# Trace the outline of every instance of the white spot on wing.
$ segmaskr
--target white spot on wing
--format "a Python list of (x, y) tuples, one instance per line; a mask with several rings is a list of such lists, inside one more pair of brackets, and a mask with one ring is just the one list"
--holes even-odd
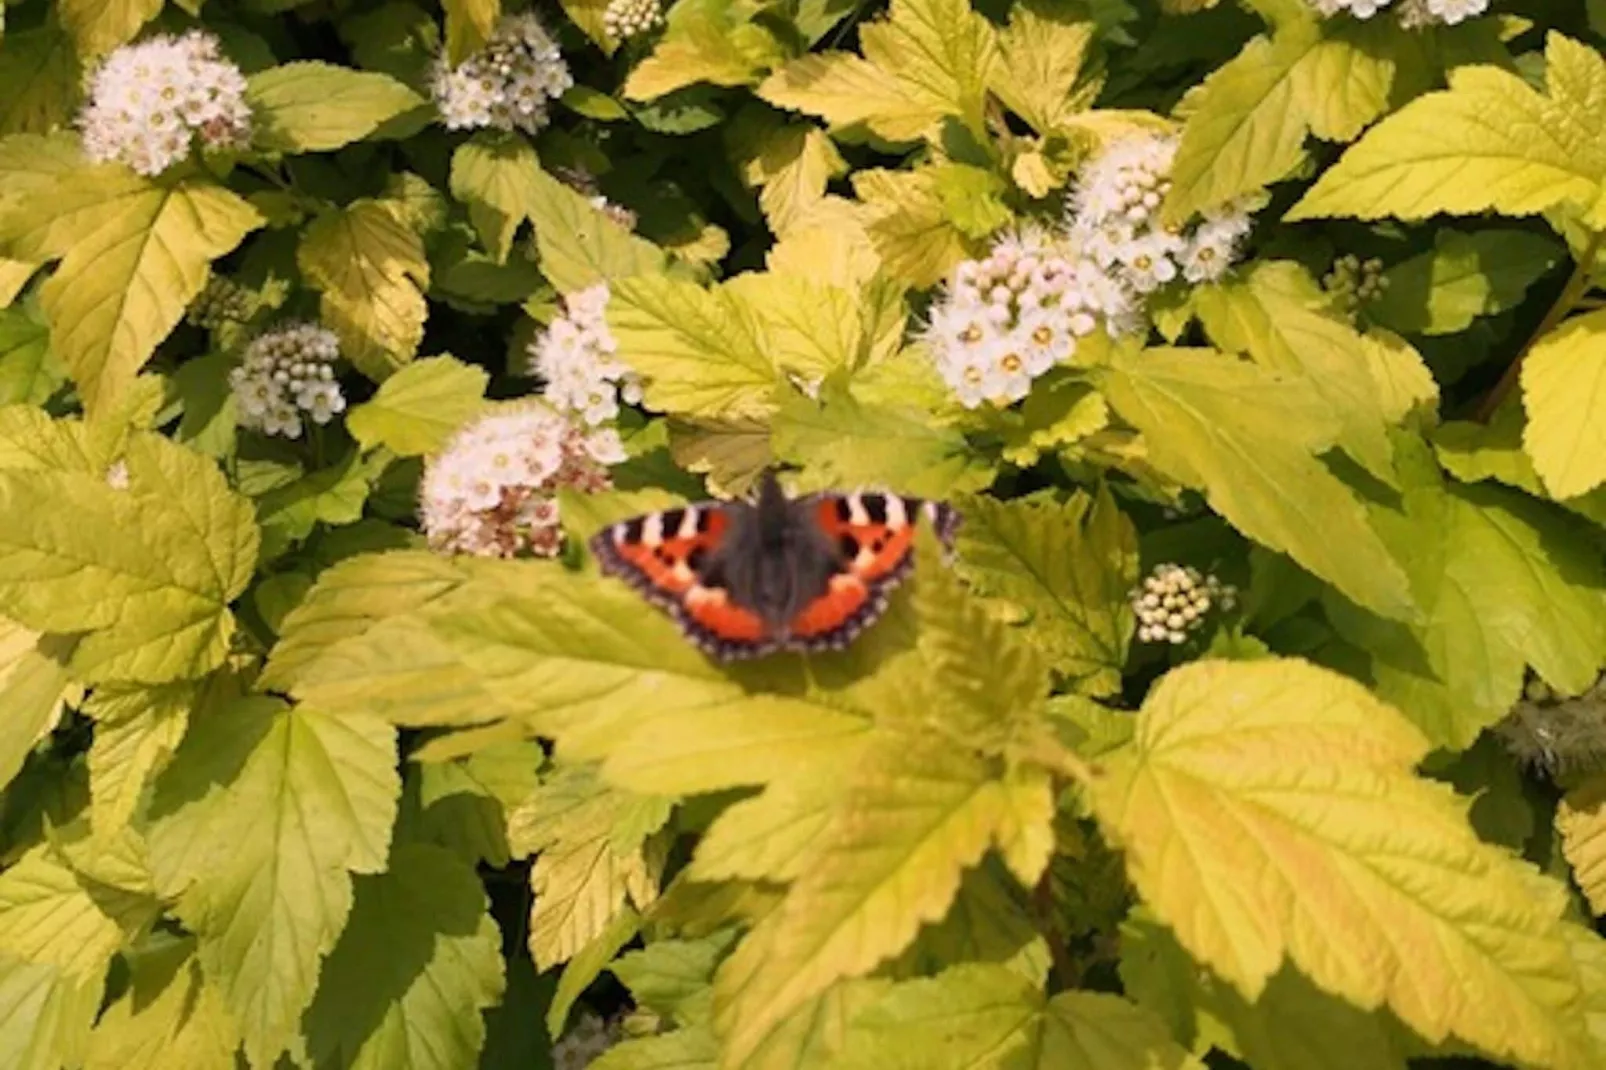
[(642, 530), (642, 542), (649, 547), (657, 547), (663, 542), (662, 519), (660, 514), (654, 513), (645, 518)]
[(890, 531), (897, 531), (905, 527), (909, 521), (904, 499), (897, 495), (888, 495), (885, 500), (885, 505), (887, 520), (887, 526)]
[(696, 507), (687, 507), (682, 518), (677, 534), (681, 538), (691, 538), (697, 535), (699, 512)]
[(856, 526), (863, 526), (870, 524), (870, 518), (863, 504), (861, 495), (857, 493), (850, 493), (844, 498), (848, 505), (850, 523)]

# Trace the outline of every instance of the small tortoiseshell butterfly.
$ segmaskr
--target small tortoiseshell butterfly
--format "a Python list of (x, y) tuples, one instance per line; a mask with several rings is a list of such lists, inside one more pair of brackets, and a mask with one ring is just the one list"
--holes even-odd
[(945, 503), (882, 493), (820, 494), (788, 499), (772, 472), (765, 471), (754, 502), (705, 502), (643, 515), (605, 528), (589, 544), (605, 573), (623, 578), (653, 603), (669, 611), (699, 648), (721, 660), (755, 657), (775, 652), (841, 649), (884, 613), (889, 592), (905, 578), (912, 567), (914, 526), (923, 515), (946, 546), (950, 545), (959, 516)]

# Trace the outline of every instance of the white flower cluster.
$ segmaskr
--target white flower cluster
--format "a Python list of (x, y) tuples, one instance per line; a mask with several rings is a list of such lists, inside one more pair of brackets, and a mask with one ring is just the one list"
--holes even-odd
[(196, 136), (207, 148), (242, 147), (249, 141), (251, 115), (245, 99), (246, 81), (240, 69), (222, 57), (218, 40), (208, 33), (193, 31), (182, 36), (162, 34), (113, 50), (89, 77), (87, 91), (89, 101), (79, 118), (85, 155), (96, 163), (120, 160), (139, 173), (153, 177), (189, 156)]
[(556, 43), (533, 12), (503, 17), (486, 45), (454, 68), (442, 56), (435, 69), (432, 87), (434, 98), (449, 130), (489, 127), (535, 134), (548, 123), (548, 104), (573, 86), (572, 76)]
[(629, 367), (617, 355), (617, 344), (607, 326), (604, 314), (610, 295), (607, 283), (600, 283), (565, 298), (565, 312), (530, 344), (531, 371), (545, 381), (543, 397), (559, 411), (574, 414), (590, 427), (613, 421), (620, 412), (620, 400), (632, 405), (641, 402), (641, 384)]
[(441, 552), (500, 557), (556, 555), (563, 543), (555, 491), (567, 487), (591, 493), (611, 488), (607, 467), (625, 459), (617, 433), (609, 429), (587, 431), (538, 400), (497, 409), (460, 429), (438, 454), (428, 459), (420, 488), (423, 527), (430, 546)]
[(313, 323), (293, 323), (261, 334), (246, 347), (241, 366), (231, 371), (230, 382), (237, 399), (240, 425), (272, 435), (299, 438), (303, 431), (302, 414), (308, 415), (315, 424), (324, 425), (347, 407), (332, 366), (339, 357), (338, 339), (331, 331)]
[[(1395, 10), (1402, 26), (1413, 29), (1431, 25), (1453, 25), (1485, 13), (1489, 6), (1489, 0), (1401, 0)], [(1381, 12), (1390, 9), (1395, 0), (1309, 0), (1314, 8), (1324, 16), (1331, 17), (1344, 12), (1360, 19), (1369, 19)]]
[(1364, 261), (1354, 254), (1346, 254), (1335, 261), (1332, 268), (1322, 279), (1323, 287), (1334, 299), (1337, 306), (1346, 313), (1353, 312), (1365, 304), (1378, 299), (1388, 287), (1390, 281), (1384, 274), (1383, 262), (1377, 258), (1370, 258)]
[(229, 322), (243, 322), (251, 316), (253, 302), (252, 292), (224, 276), (214, 274), (186, 310), (186, 321), (192, 325), (207, 330), (215, 330)]
[(1229, 611), (1235, 603), (1236, 592), (1233, 586), (1222, 584), (1215, 575), (1204, 575), (1196, 568), (1167, 563), (1155, 567), (1132, 596), (1132, 606), (1138, 619), (1138, 640), (1144, 642), (1184, 643), (1190, 633), (1203, 626), (1207, 614), (1213, 606)]
[(1165, 227), (1159, 221), (1159, 209), (1170, 189), (1170, 174), (1180, 140), (1170, 135), (1135, 135), (1115, 142), (1083, 167), (1070, 203), (1069, 238), (1076, 250), (1144, 296), (1179, 277), (1196, 284), (1217, 280), (1229, 269), (1252, 225), (1249, 213), (1233, 206), (1207, 213), (1203, 221), (1184, 229)]
[(610, 38), (621, 41), (649, 32), (663, 23), (664, 14), (661, 0), (610, 0), (603, 14), (604, 29)]
[(965, 406), (975, 408), (986, 401), (1003, 407), (1026, 396), (1034, 379), (1073, 354), (1078, 340), (1103, 325), (1113, 334), (1130, 327), (1136, 308), (1131, 290), (1087, 260), (1077, 258), (1043, 229), (1027, 228), (999, 239), (986, 258), (960, 263), (933, 308), (925, 335), (940, 374)]

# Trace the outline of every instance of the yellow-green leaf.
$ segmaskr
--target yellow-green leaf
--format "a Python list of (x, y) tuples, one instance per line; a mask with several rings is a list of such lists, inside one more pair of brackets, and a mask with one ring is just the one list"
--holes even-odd
[(322, 292), (322, 320), (339, 334), (342, 354), (368, 377), (380, 381), (412, 359), (422, 338), (427, 307), (422, 290), (429, 284), (430, 270), (421, 238), (381, 201), (363, 200), (322, 215), (306, 228), (297, 251), (297, 262), (310, 283)]
[(1170, 477), (1203, 491), (1214, 508), (1245, 535), (1285, 553), (1359, 603), (1387, 616), (1409, 617), (1415, 611), (1406, 576), (1369, 524), (1360, 500), (1315, 458), (1338, 437), (1337, 417), (1309, 385), (1209, 351), (1155, 350), (1118, 358), (1100, 376), (1101, 387), (1115, 411), (1145, 434), (1151, 462)]
[(34, 29), (7, 33), (0, 41), (0, 135), (24, 132), (43, 134), (53, 129), (70, 115), (81, 72), (71, 39), (52, 21)]
[(0, 876), (0, 955), (58, 967), (78, 984), (98, 984), (112, 958), (124, 941), (124, 933), (116, 918), (107, 912), (93, 882), (83, 880), (46, 846), (33, 848)]
[(649, 101), (702, 81), (717, 86), (752, 85), (764, 71), (782, 58), (782, 47), (771, 32), (754, 19), (759, 7), (748, 0), (681, 0), (669, 8), (663, 32), (650, 55), (635, 65), (626, 80), (622, 91), (628, 100)]
[(85, 1070), (165, 1070), (174, 1066), (189, 1070), (235, 1070), (239, 1035), (217, 989), (205, 982), (192, 938), (174, 939), (169, 937), (130, 956), (130, 977), (127, 989), (103, 1014), (91, 1034)]
[(957, 503), (964, 520), (958, 534), (959, 569), (981, 594), (1000, 599), (1011, 606), (1031, 642), (1046, 654), (1054, 668), (1076, 679), (1081, 688), (1098, 695), (1118, 691), (1132, 624), (1129, 593), (1137, 579), (1137, 542), (1132, 526), (1107, 493), (1096, 499), (1080, 494), (1064, 505), (1029, 498), (1008, 502), (972, 496)]
[(84, 711), (95, 720), (95, 729), (88, 758), (92, 829), (97, 837), (111, 837), (128, 825), (143, 798), (146, 785), (174, 754), (185, 732), (190, 710), (197, 698), (197, 684), (181, 683), (156, 686), (106, 685), (96, 687)]
[(372, 399), (354, 408), (347, 416), (347, 428), (364, 447), (382, 445), (399, 456), (418, 456), (438, 451), (446, 439), (482, 407), (484, 390), (489, 378), (482, 368), (465, 364), (448, 355), (416, 361), (384, 381)]
[(1582, 991), (1561, 921), (1566, 893), (1504, 850), (1481, 842), (1466, 820), (1466, 805), (1446, 786), (1419, 780), (1412, 771), (1430, 745), (1410, 723), (1349, 679), (1291, 658), (1248, 662), (1196, 662), (1167, 674), (1145, 699), (1130, 746), (1101, 760), (1107, 774), (1093, 783), (1092, 800), (1100, 823), (1124, 850), (1129, 873), (1139, 893), (1194, 957), (1253, 1000), (1282, 965), (1289, 961), (1321, 988), (1368, 1009), (1382, 1004), (1432, 1042), (1456, 1036), (1498, 1056), (1562, 1067), (1581, 1066)]
[(1555, 822), (1562, 839), (1562, 849), (1573, 871), (1573, 877), (1596, 915), (1606, 915), (1606, 775), (1597, 774), (1568, 792), (1557, 809)]
[(957, 263), (978, 250), (977, 241), (961, 232), (947, 214), (934, 168), (913, 171), (861, 170), (852, 175), (853, 186), (869, 213), (865, 226), (875, 250), (889, 274), (912, 287), (922, 290), (940, 283)]
[(161, 11), (165, 0), (61, 0), (57, 7), (57, 16), (75, 41), (79, 55), (86, 57), (98, 57), (132, 40), (143, 25)]
[(8, 471), (0, 479), (0, 607), (20, 622), (43, 631), (87, 632), (74, 651), (71, 664), (79, 679), (157, 682), (204, 673), (223, 661), (234, 624), (228, 605), (247, 584), (255, 563), (258, 535), (250, 504), (231, 492), (212, 461), (156, 435), (138, 435), (128, 445), (129, 491), (114, 490), (102, 477), (69, 472)]
[(846, 163), (830, 139), (818, 127), (805, 123), (787, 123), (764, 129), (749, 146), (744, 144), (743, 177), (750, 185), (759, 187), (760, 206), (773, 233), (782, 237), (808, 209), (823, 199), (829, 181), (847, 170)]
[(1010, 819), (1008, 798), (984, 762), (934, 736), (893, 735), (867, 753), (853, 772), (840, 807), (840, 819), (780, 906), (753, 929), (721, 967), (715, 983), (715, 1023), (724, 1040), (726, 1065), (740, 1065), (796, 1009), (840, 978), (861, 976), (912, 942), (921, 924), (939, 919), (952, 903), (963, 871), (976, 863)]
[(1216, 207), (1288, 176), (1304, 159), (1303, 143), (1309, 132), (1330, 140), (1349, 140), (1386, 108), (1396, 66), (1383, 37), (1394, 28), (1349, 27), (1335, 32), (1308, 12), (1279, 25), (1270, 38), (1255, 37), (1234, 60), (1215, 71), (1197, 92), (1172, 172), (1173, 187), (1163, 210), (1168, 221), (1181, 222), (1199, 210)]
[(1606, 140), (1595, 126), (1598, 99), (1606, 92), (1606, 64), (1595, 49), (1552, 32), (1546, 48), (1548, 95), (1541, 94), (1515, 73), (1490, 66), (1463, 66), (1450, 71), (1450, 89), (1422, 96), (1375, 127), (1332, 166), (1284, 218), (1291, 220), (1338, 216), (1420, 219), (1439, 213), (1470, 215), (1491, 210), (1510, 216), (1533, 215), (1566, 203), (1583, 208), (1593, 226), (1606, 223)]
[(992, 87), (1007, 107), (1027, 121), (1039, 134), (1047, 135), (1058, 130), (1064, 119), (1090, 105), (1089, 81), (1083, 81), (1083, 68), (1096, 32), (1096, 24), (1071, 10), (1041, 2), (1016, 3), (1010, 11), (1008, 28), (999, 36), (999, 61), (992, 70)]
[(766, 349), (758, 313), (728, 285), (706, 289), (690, 281), (655, 274), (616, 282), (607, 311), (608, 325), (618, 345), (618, 355), (643, 377), (646, 403), (656, 410), (691, 416), (735, 418), (766, 415), (779, 377)]
[(484, 245), (499, 263), (506, 261), (516, 230), (546, 191), (535, 152), (528, 142), (519, 137), (482, 135), (462, 144), (453, 154), (450, 178), (451, 195), (467, 205), (470, 217)]
[(67, 669), (62, 660), (71, 650), (68, 644), (44, 637), (11, 621), (0, 618), (0, 692), (5, 699), (4, 731), (0, 733), (0, 789), (12, 781), (37, 743), (57, 725), (69, 692)]
[(195, 719), (173, 762), (157, 781), (150, 807), (150, 852), (156, 886), (165, 897), (178, 897), (177, 914), (199, 939), (199, 957), (208, 983), (217, 987), (243, 1035), (246, 1055), (254, 1065), (269, 1065), (299, 1036), (301, 1015), (312, 999), (321, 964), (345, 926), (352, 902), (351, 872), (376, 873), (385, 868), (400, 786), (396, 771), (395, 730), (369, 717), (334, 716), (264, 698), (250, 698), (214, 709)]
[(1369, 365), (1366, 339), (1329, 307), (1329, 300), (1303, 267), (1291, 261), (1260, 261), (1235, 280), (1194, 291), (1194, 306), (1212, 342), (1225, 351), (1243, 353), (1265, 368), (1301, 377), (1324, 400), (1340, 427), (1337, 444), (1378, 479), (1396, 483), (1382, 395)]
[(904, 95), (931, 116), (929, 122), (951, 114), (974, 132), (982, 131), (986, 88), (996, 57), (996, 34), (989, 20), (972, 9), (968, 0), (893, 0), (888, 18), (859, 26), (860, 43), (866, 60), (895, 76)]
[(460, 63), (471, 53), (483, 47), (494, 30), (501, 12), (501, 0), (442, 0), (446, 16), (447, 55), (451, 62)]
[(529, 180), (531, 198), (522, 208), (533, 222), (542, 273), (561, 293), (568, 294), (602, 282), (610, 282), (634, 276), (655, 274), (663, 269), (666, 257), (658, 247), (628, 231), (581, 195), (544, 172), (538, 172)]
[(486, 892), (473, 870), (443, 849), (423, 844), (398, 844), (383, 874), (356, 878), (351, 918), (323, 967), (318, 994), (304, 1021), (308, 1046), (315, 1059), (355, 1070), (451, 1070), (476, 1064), (486, 1036), (482, 1013), (499, 1000), (505, 986), (500, 933), (487, 911)]
[(1479, 317), (1493, 315), (1519, 304), (1531, 284), (1551, 269), (1560, 258), (1563, 249), (1551, 239), (1522, 230), (1508, 229), (1484, 230), (1469, 234), (1447, 228), (1435, 233), (1434, 248), (1393, 266), (1383, 274), (1388, 287), (1365, 305), (1365, 318), (1399, 332), (1432, 335), (1454, 334), (1466, 329)]
[(1571, 320), (1536, 343), (1524, 359), (1520, 375), (1527, 418), (1522, 444), (1551, 497), (1559, 499), (1579, 497), (1606, 482), (1606, 311), (1595, 311)]
[(160, 184), (118, 166), (106, 165), (65, 173), (41, 188), (24, 192), (10, 209), (0, 200), (0, 243), (12, 256), (25, 260), (62, 260), (40, 292), (42, 307), (51, 326), (51, 344), (72, 375), (92, 415), (112, 412), (156, 347), (179, 322), (188, 304), (206, 284), (210, 262), (232, 250), (264, 220), (252, 206), (228, 190), (199, 178)]
[(246, 99), (252, 110), (254, 144), (262, 149), (292, 153), (331, 151), (368, 136), (388, 121), (424, 105), (424, 100), (409, 87), (385, 74), (351, 69), (323, 62), (303, 61), (271, 67), (248, 78)]

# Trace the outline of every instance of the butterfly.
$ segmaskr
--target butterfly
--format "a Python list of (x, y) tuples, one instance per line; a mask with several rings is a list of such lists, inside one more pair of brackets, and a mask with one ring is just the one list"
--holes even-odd
[(604, 573), (624, 579), (650, 602), (667, 610), (702, 651), (722, 661), (755, 657), (779, 651), (841, 650), (885, 612), (888, 595), (912, 569), (915, 525), (924, 518), (950, 550), (959, 515), (945, 503), (886, 493), (824, 493), (789, 499), (772, 471), (766, 470), (752, 502), (703, 502), (643, 515), (611, 525), (594, 535), (588, 544)]

